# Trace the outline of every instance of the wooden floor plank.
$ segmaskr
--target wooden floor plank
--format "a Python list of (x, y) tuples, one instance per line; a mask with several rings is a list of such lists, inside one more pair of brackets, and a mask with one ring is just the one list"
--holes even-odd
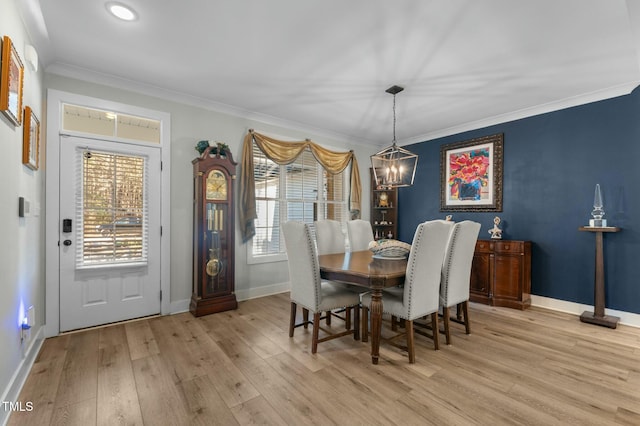
[(252, 399), (234, 407), (231, 409), (238, 423), (242, 425), (260, 425), (283, 426), (288, 426), (286, 422), (279, 416), (277, 412), (261, 395)]
[(364, 404), (359, 396), (361, 389), (355, 381), (341, 381), (335, 378), (335, 374), (328, 373), (329, 368), (317, 373), (310, 371), (288, 354), (284, 353), (266, 360), (276, 371), (282, 377), (288, 382), (290, 387), (295, 388), (305, 395), (319, 393), (327, 396), (325, 398), (312, 400), (318, 409), (335, 424), (355, 424), (360, 423), (373, 424), (380, 420), (383, 413), (373, 411)]
[[(65, 358), (63, 355), (56, 357), (41, 357), (39, 361), (35, 362), (23, 387), (21, 393), (19, 400), (25, 403), (30, 401), (33, 405), (33, 411), (17, 411), (12, 414), (8, 423), (9, 426), (27, 425), (48, 425), (53, 417), (58, 389), (63, 370)], [(59, 343), (57, 339), (54, 344)]]
[(249, 370), (244, 371), (245, 374), (260, 393), (271, 405), (278, 408), (278, 413), (287, 424), (296, 425), (327, 425), (333, 423), (315, 403), (317, 398), (313, 395), (305, 394), (301, 392), (301, 386), (293, 386), (272, 367), (266, 361), (261, 359), (252, 365)]
[(159, 349), (148, 320), (127, 322), (124, 326), (126, 331), (127, 341), (130, 353), (131, 360), (135, 360), (147, 356), (159, 354)]
[[(310, 354), (311, 331), (298, 328), (293, 338), (288, 338), (289, 297), (287, 293), (240, 302), (238, 309), (197, 318), (188, 313), (158, 317), (63, 335), (44, 342), (18, 400), (33, 402), (33, 411), (12, 413), (8, 425), (101, 424), (189, 425), (194, 424), (283, 424), (452, 425), (522, 424), (543, 425), (639, 425), (640, 421), (640, 329), (621, 325), (614, 329), (582, 323), (577, 316), (533, 307), (524, 311), (470, 304), (471, 334), (466, 335), (461, 325), (452, 323), (452, 343), (434, 352), (432, 340), (416, 335), (416, 364), (409, 364), (406, 351), (382, 342), (378, 366), (371, 364), (369, 344), (354, 340), (351, 336), (320, 343), (317, 354)], [(337, 329), (344, 326), (337, 319), (331, 326)], [(387, 321), (382, 331), (391, 333)]]
[(119, 424), (134, 425), (143, 425), (142, 416), (132, 367), (129, 347), (124, 324), (100, 329), (98, 372), (97, 405), (97, 424), (106, 426)]
[(77, 403), (67, 405), (60, 407), (55, 410), (54, 417), (51, 423), (53, 425), (68, 425), (72, 426), (79, 425), (83, 425), (87, 426), (96, 424), (96, 398), (90, 398)]
[(620, 425), (624, 425), (635, 426), (640, 425), (640, 410), (637, 409), (633, 410), (621, 407), (619, 407), (616, 413), (615, 422)]
[(200, 376), (192, 380), (183, 382), (179, 385), (186, 398), (188, 410), (190, 414), (189, 421), (189, 425), (209, 425), (232, 426), (238, 424), (237, 420), (216, 389), (211, 379), (207, 376)]
[[(530, 406), (538, 411), (546, 413), (559, 421), (562, 425), (591, 426), (600, 426), (607, 423), (602, 417), (593, 415), (580, 407), (581, 403), (573, 399), (562, 396), (556, 392), (552, 393), (545, 391), (546, 386), (540, 386), (540, 382), (527, 382), (525, 383), (519, 383), (513, 386), (509, 393), (510, 397)], [(562, 400), (562, 404), (557, 402)]]
[(100, 332), (97, 328), (83, 332), (75, 333), (70, 335), (65, 362), (60, 380), (56, 397), (56, 407), (59, 408), (64, 406), (78, 403), (87, 399), (91, 399), (95, 400), (97, 392), (98, 354), (99, 336)]
[(132, 361), (133, 368), (141, 411), (144, 423), (148, 425), (160, 425), (164, 424), (177, 425), (189, 425), (190, 414), (187, 408), (187, 402), (182, 391), (176, 387), (175, 374), (166, 368), (166, 364), (160, 355), (153, 355)]
[(196, 321), (188, 325), (193, 331), (194, 339), (190, 348), (193, 354), (200, 359), (204, 370), (221, 397), (229, 408), (245, 402), (259, 396), (259, 393), (249, 381), (229, 358), (218, 344), (213, 339), (211, 335), (207, 333), (201, 322)]

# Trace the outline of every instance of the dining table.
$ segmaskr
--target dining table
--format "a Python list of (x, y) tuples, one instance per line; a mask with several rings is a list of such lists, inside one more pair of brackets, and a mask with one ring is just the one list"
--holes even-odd
[[(379, 356), (379, 348), (381, 337), (383, 305), (382, 294), (382, 289), (400, 285), (404, 283), (407, 264), (407, 258), (387, 258), (375, 256), (370, 250), (319, 255), (320, 276), (324, 279), (351, 284), (365, 288), (371, 291), (371, 304), (369, 308), (371, 319), (371, 355), (373, 364), (378, 364)], [(368, 337), (363, 334), (362, 338), (365, 343)], [(363, 321), (368, 320), (363, 317)]]

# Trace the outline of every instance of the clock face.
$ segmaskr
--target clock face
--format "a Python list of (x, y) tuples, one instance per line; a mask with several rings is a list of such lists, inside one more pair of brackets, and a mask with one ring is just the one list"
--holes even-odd
[(213, 170), (208, 174), (206, 181), (206, 198), (212, 200), (227, 200), (227, 181), (225, 175), (221, 171), (217, 170)]
[(384, 192), (380, 194), (379, 198), (381, 207), (385, 207), (388, 206), (388, 194), (385, 192)]

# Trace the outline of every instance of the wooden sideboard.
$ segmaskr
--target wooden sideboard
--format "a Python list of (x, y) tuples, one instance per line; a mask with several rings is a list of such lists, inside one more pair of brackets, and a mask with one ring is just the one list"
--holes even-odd
[(495, 240), (477, 240), (471, 272), (470, 293), (470, 301), (491, 305), (514, 308), (523, 310), (531, 305), (530, 293), (531, 287), (531, 241)]

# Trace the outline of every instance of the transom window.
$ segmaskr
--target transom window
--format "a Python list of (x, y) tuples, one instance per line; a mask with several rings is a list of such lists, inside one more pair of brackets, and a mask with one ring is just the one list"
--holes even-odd
[(102, 110), (77, 105), (67, 104), (63, 104), (63, 111), (62, 128), (66, 130), (105, 136), (123, 138), (138, 141), (160, 143), (160, 121), (143, 117)]
[(253, 148), (256, 207), (258, 217), (255, 221), (255, 235), (250, 244), (249, 260), (255, 262), (275, 260), (285, 255), (284, 240), (281, 231), (281, 224), (290, 220), (301, 221), (312, 225), (315, 220), (332, 219), (346, 224), (348, 213), (345, 193), (344, 172), (334, 175), (327, 172), (318, 162), (308, 148), (295, 161), (287, 165), (279, 165), (268, 159), (254, 142)]

